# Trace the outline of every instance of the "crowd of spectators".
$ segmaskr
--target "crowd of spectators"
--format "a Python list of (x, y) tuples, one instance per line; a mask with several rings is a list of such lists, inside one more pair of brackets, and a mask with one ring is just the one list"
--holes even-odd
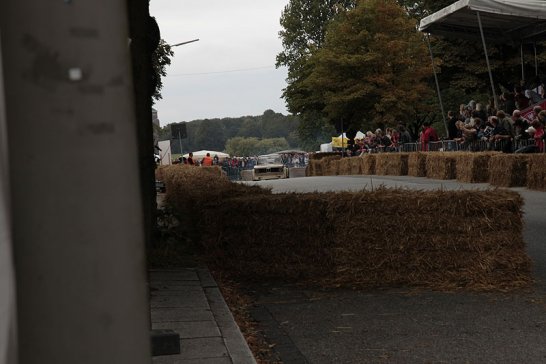
[[(506, 152), (511, 152), (515, 151), (521, 153), (544, 152), (544, 127), (546, 123), (546, 110), (542, 110), (539, 104), (545, 100), (545, 86), (540, 82), (536, 82), (535, 87), (531, 89), (524, 87), (523, 81), (521, 86), (515, 86), (513, 92), (506, 91), (501, 94), (497, 110), (493, 98), (485, 105), (472, 100), (467, 104), (461, 104), (458, 112), (448, 111), (447, 116), (448, 142), (442, 142), (442, 150), (494, 150)], [(400, 122), (396, 128), (377, 129), (375, 132), (367, 131), (362, 138), (355, 138), (354, 143), (350, 143), (346, 151), (348, 156), (374, 152), (409, 150), (428, 151), (432, 144), (439, 141), (438, 133), (429, 122), (424, 122), (418, 135), (414, 140), (404, 124)], [(411, 149), (402, 147), (412, 143), (416, 144)]]
[[(525, 90), (520, 86), (515, 87), (514, 92), (505, 92), (501, 95), (498, 111), (491, 101), (485, 109), (482, 104), (471, 101), (466, 105), (462, 104), (457, 115), (452, 111), (448, 111), (448, 126), (449, 138), (464, 146), (462, 149), (474, 150), (474, 148), (511, 152), (513, 151), (526, 153), (531, 152), (544, 152), (544, 126), (546, 122), (546, 112), (540, 105), (536, 105), (529, 110), (531, 106), (544, 100), (544, 87), (540, 85), (533, 90)], [(525, 118), (522, 112), (525, 111)]]

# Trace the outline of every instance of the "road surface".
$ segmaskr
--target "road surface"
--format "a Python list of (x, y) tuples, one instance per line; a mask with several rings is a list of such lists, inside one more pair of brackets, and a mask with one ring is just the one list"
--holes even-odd
[[(546, 363), (546, 193), (519, 188), (513, 188), (525, 198), (524, 235), (529, 255), (533, 260), (536, 283), (532, 290), (507, 294), (499, 293), (437, 292), (407, 289), (365, 290), (361, 291), (304, 289), (291, 285), (266, 285), (255, 287), (257, 304), (252, 313), (271, 342), (276, 344), (274, 349), (285, 363), (511, 363)], [(414, 177), (380, 176), (336, 176), (332, 177), (312, 177), (246, 183), (271, 187), (274, 192), (314, 192), (372, 189), (380, 186), (422, 189), (469, 189), (488, 190), (489, 184), (471, 184)]]

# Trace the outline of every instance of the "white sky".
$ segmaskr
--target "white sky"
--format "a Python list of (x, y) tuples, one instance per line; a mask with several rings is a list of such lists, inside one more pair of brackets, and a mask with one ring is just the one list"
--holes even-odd
[(282, 50), (281, 42), (278, 36), (280, 30), (279, 19), (282, 11), (289, 0), (192, 0), (184, 1), (162, 0), (150, 0), (150, 14), (155, 17), (161, 30), (161, 36), (170, 45), (198, 38), (200, 42), (174, 47), (175, 54), (163, 80), (162, 99), (154, 105), (162, 126), (174, 122), (189, 121), (197, 119), (261, 115), (267, 108), (287, 115), (285, 103), (281, 96), (282, 90), (286, 85), (286, 68), (274, 68), (276, 55)]

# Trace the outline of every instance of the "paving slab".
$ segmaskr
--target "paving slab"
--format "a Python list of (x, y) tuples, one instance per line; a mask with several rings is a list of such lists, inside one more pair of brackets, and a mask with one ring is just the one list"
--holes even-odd
[(173, 330), (179, 334), (181, 338), (196, 338), (217, 337), (221, 337), (220, 331), (215, 321), (212, 320), (208, 321), (178, 321), (162, 322), (152, 323), (152, 329), (169, 329)]
[(204, 307), (208, 306), (207, 298), (202, 291), (197, 293), (184, 295), (160, 295), (156, 292), (152, 293), (150, 304), (152, 308), (181, 308)]
[(159, 309), (151, 309), (151, 317), (152, 323), (168, 322), (177, 321), (207, 321), (214, 320), (214, 317), (210, 308), (163, 308)]
[(157, 329), (172, 329), (180, 335), (181, 354), (177, 355), (154, 357), (153, 364), (199, 364), (221, 364), (225, 363), (248, 364), (255, 364), (256, 362), (228, 307), (222, 296), (217, 284), (210, 273), (206, 268), (194, 268), (187, 270), (179, 271), (154, 271), (150, 273), (150, 279), (151, 295), (150, 300), (152, 328)]

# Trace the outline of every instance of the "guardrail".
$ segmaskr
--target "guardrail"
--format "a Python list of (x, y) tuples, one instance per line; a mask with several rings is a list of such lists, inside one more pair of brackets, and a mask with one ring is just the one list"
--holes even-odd
[(406, 143), (394, 149), (376, 148), (370, 152), (374, 153), (389, 152), (399, 152), (436, 151), (471, 151), (475, 152), (484, 151), (501, 151), (509, 153), (517, 152), (523, 148), (536, 145), (534, 140), (510, 140), (492, 141), (478, 140), (467, 142), (469, 141), (441, 140), (443, 141), (429, 142), (426, 148), (424, 148), (421, 142), (411, 143)]

